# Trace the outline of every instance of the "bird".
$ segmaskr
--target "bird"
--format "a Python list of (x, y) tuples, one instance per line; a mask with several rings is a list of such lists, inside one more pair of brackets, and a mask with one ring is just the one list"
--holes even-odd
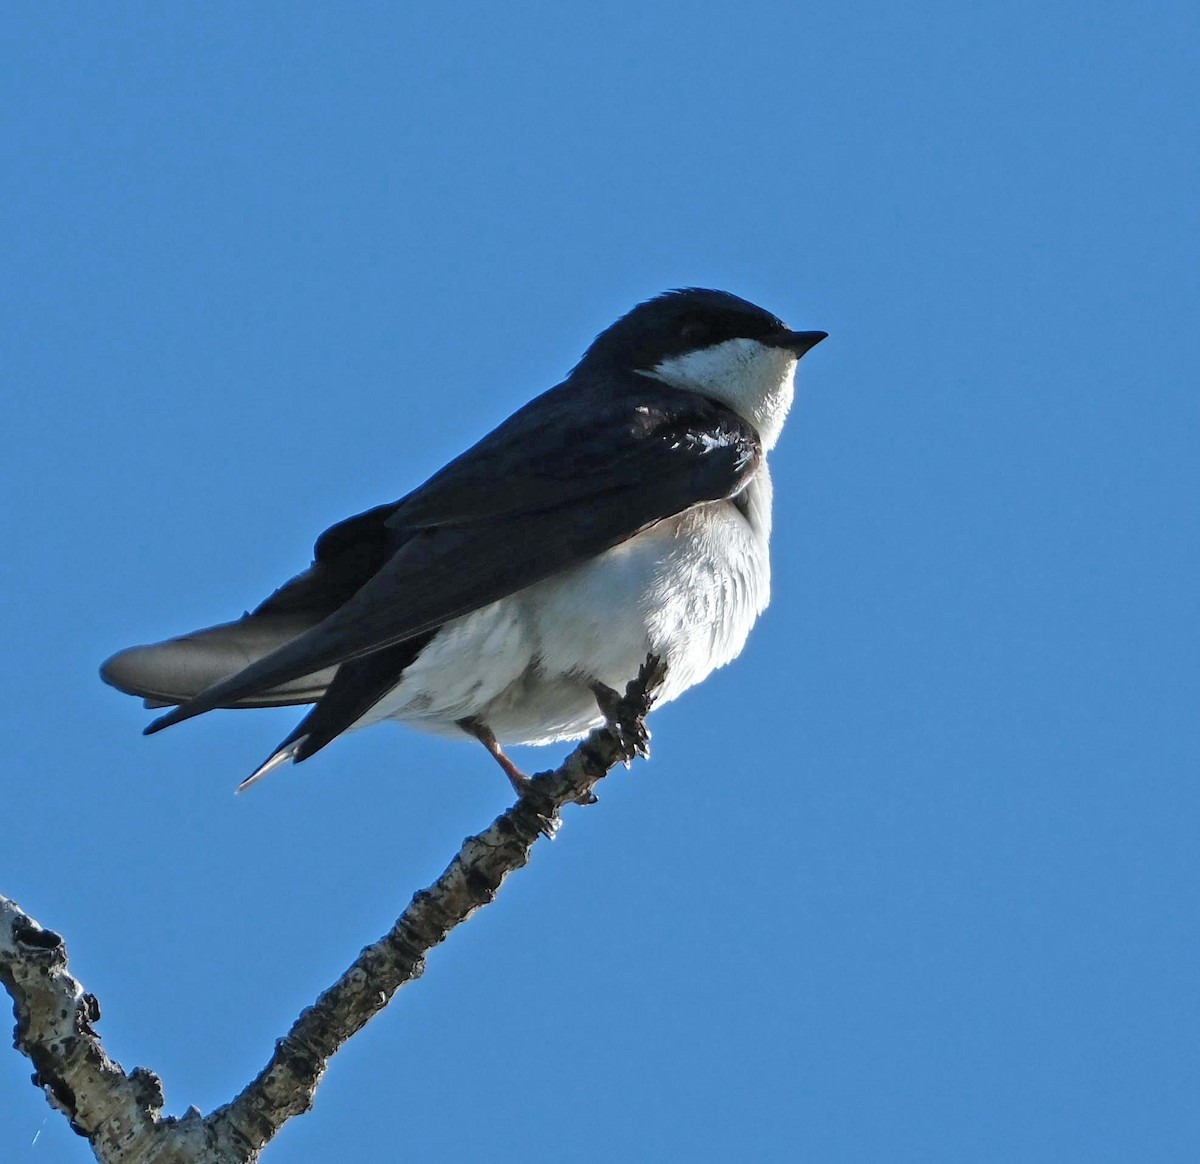
[(311, 565), (237, 620), (116, 653), (100, 667), (103, 681), (166, 712), (144, 729), (146, 735), (217, 709), (313, 704), (295, 728), (239, 786), (239, 792), (285, 763), (307, 760), (344, 732), (388, 719), (444, 736), (478, 739), (499, 763), (520, 796), (530, 784), (503, 747), (578, 739), (603, 722), (605, 702), (653, 654), (666, 665), (658, 703), (672, 700), (738, 655), (770, 598), (771, 479), (767, 462), (793, 402), (798, 359), (828, 336), (825, 331), (793, 331), (773, 314), (729, 292), (693, 287), (669, 291), (640, 303), (601, 332), (561, 383), (537, 396), (409, 494), (336, 523), (317, 537)]

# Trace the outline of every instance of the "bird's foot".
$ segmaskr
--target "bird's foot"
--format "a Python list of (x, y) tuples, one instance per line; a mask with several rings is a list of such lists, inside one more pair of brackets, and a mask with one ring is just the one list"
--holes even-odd
[(644, 719), (646, 709), (604, 684), (594, 681), (591, 686), (600, 710), (604, 717), (609, 730), (617, 740), (620, 757), (626, 768), (630, 767), (632, 760), (639, 757), (648, 759), (651, 735)]
[(458, 725), (466, 732), (481, 742), (501, 767), (519, 798), (523, 798), (529, 795), (533, 787), (531, 778), (525, 774), (507, 757), (490, 728), (480, 720), (474, 717), (459, 719)]
[[(532, 778), (524, 773), (507, 757), (490, 729), (481, 721), (472, 716), (458, 721), (461, 728), (481, 742), (503, 770), (519, 800), (532, 798), (536, 801), (539, 794)], [(540, 814), (540, 832), (549, 839), (553, 839), (561, 822), (555, 814)], [(585, 805), (596, 803), (597, 799), (592, 793), (588, 792), (580, 795), (574, 802)]]

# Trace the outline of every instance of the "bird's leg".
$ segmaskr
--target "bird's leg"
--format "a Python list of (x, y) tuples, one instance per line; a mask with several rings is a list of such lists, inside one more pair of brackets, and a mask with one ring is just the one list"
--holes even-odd
[(627, 769), (634, 757), (649, 758), (650, 733), (645, 724), (643, 715), (630, 714), (631, 710), (621, 693), (594, 679), (589, 685), (609, 728), (619, 738), (624, 754), (624, 763)]
[(530, 778), (520, 771), (512, 761), (506, 756), (490, 728), (476, 717), (466, 717), (457, 721), (458, 726), (482, 743), (488, 751), (502, 768), (519, 797), (524, 797), (529, 791), (531, 784)]

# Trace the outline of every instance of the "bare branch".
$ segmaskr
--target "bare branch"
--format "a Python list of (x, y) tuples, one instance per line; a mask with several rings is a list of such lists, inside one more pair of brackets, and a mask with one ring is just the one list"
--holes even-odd
[(127, 1074), (107, 1056), (92, 1026), (99, 1018), (99, 1004), (67, 971), (64, 941), (28, 917), (15, 904), (0, 896), (0, 979), (14, 1000), (17, 1046), (36, 1067), (33, 1081), (91, 1144), (101, 1164), (241, 1164), (254, 1160), (287, 1120), (308, 1110), (330, 1057), (388, 1003), (395, 991), (423, 973), (425, 954), (478, 908), (491, 902), (506, 876), (526, 863), (537, 837), (554, 835), (565, 803), (594, 803), (593, 787), (615, 764), (648, 754), (644, 719), (666, 674), (662, 661), (651, 656), (621, 697), (615, 692), (600, 693), (608, 724), (590, 734), (557, 770), (534, 776), (528, 792), (479, 835), (469, 837), (442, 876), (429, 888), (418, 893), (388, 933), (364, 949), (340, 979), (299, 1016), (260, 1074), (230, 1103), (204, 1117), (194, 1108), (180, 1118), (162, 1116), (163, 1092), (158, 1076), (140, 1067)]
[(92, 1025), (100, 1018), (99, 1003), (68, 971), (65, 944), (59, 935), (45, 929), (10, 901), (0, 895), (0, 978), (13, 1000), (16, 1023), (14, 1045), (34, 1063), (33, 1083), (44, 1091), (50, 1104), (67, 1116), (73, 1130), (90, 1141), (99, 1160), (128, 1162), (184, 1160), (192, 1157), (163, 1154), (162, 1130), (177, 1121), (160, 1119), (164, 1096), (159, 1078), (141, 1067), (127, 1075), (106, 1053)]

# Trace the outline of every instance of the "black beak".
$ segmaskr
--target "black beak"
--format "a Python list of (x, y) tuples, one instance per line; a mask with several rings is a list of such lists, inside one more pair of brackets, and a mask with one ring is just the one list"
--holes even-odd
[(828, 337), (828, 333), (823, 331), (787, 331), (771, 337), (762, 341), (770, 346), (785, 348), (791, 351), (799, 358), (823, 340)]

